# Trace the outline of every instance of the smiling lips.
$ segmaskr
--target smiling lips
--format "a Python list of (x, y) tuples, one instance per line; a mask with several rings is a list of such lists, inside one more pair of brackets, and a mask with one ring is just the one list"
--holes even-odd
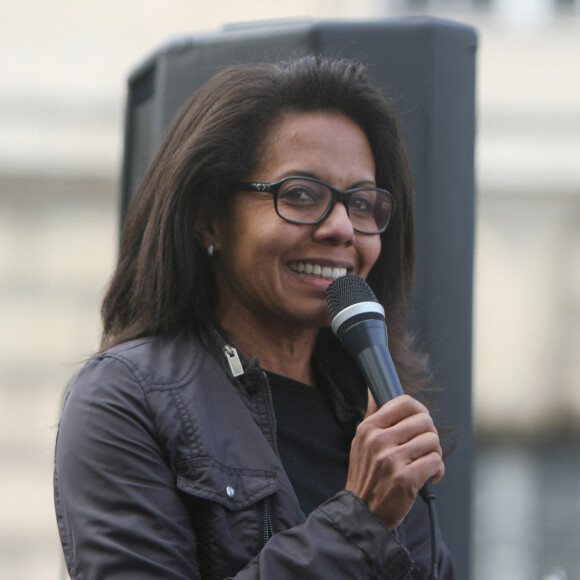
[(292, 262), (288, 265), (292, 270), (302, 275), (307, 275), (330, 279), (335, 279), (346, 275), (347, 271), (346, 267), (337, 267), (323, 266), (306, 262)]

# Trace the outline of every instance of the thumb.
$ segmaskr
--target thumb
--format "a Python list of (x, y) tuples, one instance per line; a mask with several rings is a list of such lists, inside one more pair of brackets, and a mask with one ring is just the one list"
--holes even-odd
[(372, 395), (372, 394), (369, 388), (368, 391), (368, 398), (367, 409), (365, 415), (365, 419), (376, 412), (378, 410), (378, 406)]

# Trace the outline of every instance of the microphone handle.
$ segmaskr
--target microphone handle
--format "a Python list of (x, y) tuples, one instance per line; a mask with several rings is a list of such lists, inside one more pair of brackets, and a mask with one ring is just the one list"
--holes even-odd
[(339, 339), (355, 359), (379, 407), (395, 397), (404, 394), (388, 349), (387, 329), (383, 319), (366, 319), (355, 324), (346, 330)]
[(379, 408), (392, 399), (403, 394), (402, 388), (388, 349), (382, 346), (371, 346), (364, 349), (356, 356), (357, 362), (365, 378), (373, 396)]

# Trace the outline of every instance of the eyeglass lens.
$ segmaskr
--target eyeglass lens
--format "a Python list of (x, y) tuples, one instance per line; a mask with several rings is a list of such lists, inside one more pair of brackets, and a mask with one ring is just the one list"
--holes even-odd
[[(278, 192), (277, 201), (277, 210), (282, 218), (299, 223), (317, 223), (324, 215), (332, 201), (333, 195), (330, 189), (324, 184), (312, 181), (296, 179), (289, 179), (282, 184)], [(362, 189), (351, 193), (348, 202), (348, 213), (354, 228), (362, 233), (375, 233), (380, 231), (387, 225), (391, 211), (391, 201), (388, 195), (382, 191), (373, 189)]]

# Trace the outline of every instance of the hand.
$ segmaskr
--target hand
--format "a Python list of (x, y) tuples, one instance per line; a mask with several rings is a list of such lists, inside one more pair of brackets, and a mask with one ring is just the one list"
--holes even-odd
[(440, 441), (432, 419), (426, 407), (408, 395), (399, 396), (379, 408), (370, 394), (368, 408), (364, 419), (358, 427), (352, 443), (346, 489), (360, 497), (388, 528), (393, 529), (401, 523), (413, 504), (420, 489), (430, 477), (435, 484), (444, 475), (444, 468)]

